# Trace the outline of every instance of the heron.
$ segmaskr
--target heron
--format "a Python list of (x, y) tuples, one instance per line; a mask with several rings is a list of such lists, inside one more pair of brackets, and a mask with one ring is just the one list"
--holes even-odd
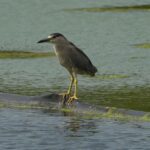
[[(68, 89), (66, 93), (63, 93), (63, 96), (68, 96), (67, 103), (69, 104), (73, 102), (74, 100), (78, 99), (77, 92), (77, 84), (78, 86), (77, 74), (84, 74), (92, 76), (94, 76), (97, 71), (97, 69), (92, 63), (88, 56), (80, 49), (74, 44), (67, 39), (63, 34), (59, 33), (53, 33), (48, 36), (48, 37), (41, 40), (36, 43), (52, 43), (55, 53), (58, 58), (61, 65), (67, 69), (71, 77), (71, 81)], [(73, 87), (74, 87), (74, 91), (72, 91)]]

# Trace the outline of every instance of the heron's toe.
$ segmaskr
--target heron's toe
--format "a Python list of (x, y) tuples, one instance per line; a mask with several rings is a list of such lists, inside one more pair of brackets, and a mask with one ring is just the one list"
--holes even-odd
[(63, 92), (65, 93), (59, 93), (59, 95), (65, 97), (65, 96), (69, 96), (70, 95), (66, 92), (67, 93)]
[(78, 99), (77, 96), (72, 96), (68, 99), (67, 103), (70, 104), (72, 104), (74, 100)]
[(77, 98), (79, 97), (75, 96), (70, 97), (74, 99), (74, 100), (79, 99)]

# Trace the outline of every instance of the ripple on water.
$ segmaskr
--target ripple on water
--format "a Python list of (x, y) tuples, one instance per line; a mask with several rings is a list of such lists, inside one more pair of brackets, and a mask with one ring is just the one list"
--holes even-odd
[(135, 122), (117, 121), (106, 119), (86, 119), (80, 118), (76, 116), (63, 116), (63, 114), (59, 112), (47, 112), (39, 110), (25, 110), (19, 111), (21, 110), (7, 109), (0, 109), (0, 116), (1, 120), (0, 129), (1, 127), (0, 134), (0, 142), (1, 140), (0, 149), (8, 149), (10, 148), (15, 150), (20, 149), (34, 149), (38, 150), (45, 149), (90, 149), (100, 149), (98, 148), (105, 149), (107, 148), (112, 149), (118, 149), (118, 145), (120, 149), (141, 149), (143, 148), (148, 149), (150, 145), (149, 142), (149, 129), (150, 124), (146, 122)]

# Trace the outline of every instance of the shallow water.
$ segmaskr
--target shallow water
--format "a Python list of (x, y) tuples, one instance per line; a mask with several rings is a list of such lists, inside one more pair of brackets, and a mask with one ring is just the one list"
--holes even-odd
[[(103, 1), (89, 0), (77, 0), (67, 1), (63, 0), (59, 1), (46, 0), (42, 1), (38, 0), (31, 0), (28, 2), (25, 0), (0, 0), (0, 20), (1, 24), (0, 31), (0, 50), (36, 51), (52, 51), (52, 47), (48, 44), (42, 45), (35, 43), (39, 40), (46, 37), (51, 33), (58, 32), (62, 33), (84, 51), (90, 58), (99, 71), (95, 77), (91, 78), (83, 76), (79, 76), (79, 94), (82, 101), (90, 102), (101, 105), (140, 110), (146, 111), (150, 111), (150, 87), (150, 63), (149, 59), (150, 55), (150, 49), (145, 49), (142, 47), (136, 47), (135, 44), (145, 43), (149, 43), (150, 35), (149, 25), (150, 23), (150, 11), (142, 11), (112, 12), (84, 12), (80, 11), (72, 12), (66, 11), (64, 9), (112, 6), (124, 6), (149, 4), (149, 0), (144, 0), (140, 1), (134, 0), (107, 0)], [(82, 119), (75, 116), (65, 116), (61, 113), (57, 112), (52, 112), (46, 113), (39, 110), (23, 110), (1, 109), (0, 118), (1, 118), (0, 131), (0, 149), (65, 149), (100, 149), (128, 149), (148, 149), (150, 146), (149, 142), (150, 136), (149, 123), (139, 122), (124, 122), (104, 119), (90, 120)], [(59, 65), (56, 56), (49, 58), (25, 59), (0, 59), (0, 92), (16, 93), (27, 95), (36, 95), (40, 93), (50, 92), (61, 92), (66, 90), (69, 82), (67, 71)]]
[[(20, 2), (19, 0), (14, 0), (13, 3), (9, 0), (0, 0), (0, 10), (1, 14), (6, 14), (0, 17), (1, 26), (0, 31), (2, 36), (0, 37), (1, 45), (1, 50), (35, 51), (46, 51), (53, 52), (52, 47), (48, 44), (37, 44), (36, 42), (51, 33), (56, 32), (61, 32), (84, 51), (90, 58), (99, 71), (95, 77), (91, 78), (83, 76), (79, 76), (79, 94), (84, 97), (81, 97), (81, 100), (91, 100), (91, 98), (87, 98), (88, 95), (93, 95), (94, 102), (100, 103), (101, 101), (105, 101), (107, 106), (107, 100), (103, 99), (103, 94), (108, 95), (117, 89), (119, 90), (123, 88), (127, 96), (125, 98), (120, 94), (116, 99), (125, 99), (125, 101), (132, 101), (130, 95), (130, 91), (137, 91), (134, 96), (140, 97), (142, 102), (148, 106), (150, 111), (150, 104), (146, 102), (149, 98), (149, 94), (143, 94), (143, 89), (145, 89), (144, 93), (149, 93), (150, 77), (150, 71), (149, 67), (150, 63), (149, 58), (150, 54), (150, 50), (134, 46), (137, 44), (148, 42), (150, 38), (149, 23), (150, 23), (149, 19), (150, 15), (149, 11), (138, 10), (136, 11), (129, 11), (117, 13), (113, 12), (100, 12), (95, 13), (80, 11), (75, 12), (65, 11), (65, 9), (113, 6), (124, 6), (150, 4), (145, 0), (139, 3), (135, 0), (125, 2), (116, 0), (114, 1), (93, 1), (87, 0), (67, 2), (63, 0), (60, 6), (59, 1), (52, 1), (46, 0), (42, 2), (39, 0), (31, 0), (29, 4), (24, 0)], [(0, 85), (1, 83), (0, 92), (16, 93), (28, 95), (35, 95), (39, 93), (50, 92), (62, 92), (66, 90), (69, 83), (69, 75), (67, 71), (60, 66), (56, 57), (49, 58), (27, 59), (0, 59)], [(110, 106), (117, 106), (117, 105), (109, 105), (115, 103), (112, 99), (108, 100), (112, 102), (108, 105)], [(139, 103), (136, 104), (139, 110), (146, 110), (138, 107)], [(138, 96), (143, 95), (144, 97)]]
[[(64, 114), (57, 112), (50, 112), (38, 110), (23, 110), (1, 109), (0, 112), (1, 123), (0, 126), (1, 130), (0, 131), (0, 149), (34, 149), (39, 150), (44, 149), (42, 150), (52, 149), (67, 150), (74, 149), (72, 150), (79, 149), (85, 149), (89, 150), (94, 149), (94, 150), (105, 149), (109, 149), (113, 150), (120, 149), (141, 149), (148, 150), (150, 145), (149, 141), (150, 137), (149, 130), (150, 132), (150, 123), (136, 122), (129, 122), (113, 120), (101, 119), (82, 119), (78, 117), (74, 116), (66, 116)], [(14, 117), (9, 117), (11, 113)]]

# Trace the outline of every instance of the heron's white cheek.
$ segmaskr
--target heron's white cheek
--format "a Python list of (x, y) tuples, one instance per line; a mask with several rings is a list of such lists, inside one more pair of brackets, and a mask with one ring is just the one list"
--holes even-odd
[(57, 57), (58, 55), (58, 53), (54, 45), (53, 49), (54, 47), (54, 51), (56, 55)]

